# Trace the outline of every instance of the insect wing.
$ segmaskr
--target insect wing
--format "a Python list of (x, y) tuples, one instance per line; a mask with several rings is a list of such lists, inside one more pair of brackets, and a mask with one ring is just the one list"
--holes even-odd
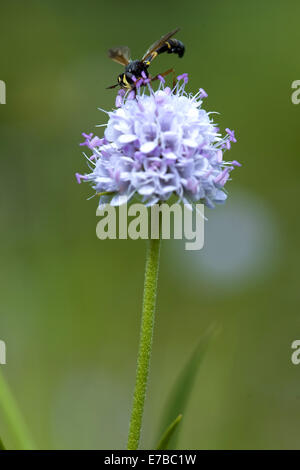
[(143, 61), (145, 58), (154, 52), (160, 47), (164, 44), (173, 36), (179, 31), (179, 28), (178, 28), (163, 36), (151, 46), (150, 47), (144, 55), (141, 60)]
[(109, 58), (122, 65), (127, 66), (130, 61), (130, 51), (128, 47), (126, 46), (120, 46), (118, 47), (109, 49), (108, 54)]

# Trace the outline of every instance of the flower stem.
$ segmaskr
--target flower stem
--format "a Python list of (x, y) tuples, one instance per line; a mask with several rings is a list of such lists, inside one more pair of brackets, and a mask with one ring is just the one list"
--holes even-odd
[(128, 440), (128, 450), (134, 450), (138, 449), (140, 438), (146, 391), (149, 372), (150, 361), (152, 349), (152, 342), (154, 325), (155, 309), (157, 290), (157, 282), (159, 266), (160, 243), (160, 239), (150, 239), (148, 249), (146, 262), (144, 286), (143, 307), (139, 348), (137, 364), (136, 380), (133, 401)]
[(29, 432), (8, 385), (5, 380), (0, 369), (0, 407), (3, 411), (3, 413), (10, 428), (15, 438), (16, 443), (18, 443), (18, 447), (22, 450), (30, 450), (35, 449), (35, 445), (34, 445)]

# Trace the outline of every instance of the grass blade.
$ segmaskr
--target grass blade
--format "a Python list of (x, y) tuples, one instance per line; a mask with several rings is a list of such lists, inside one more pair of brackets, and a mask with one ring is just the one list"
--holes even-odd
[[(197, 372), (204, 357), (209, 344), (216, 333), (216, 325), (210, 326), (201, 338), (195, 350), (187, 362), (180, 374), (169, 396), (161, 424), (159, 436), (166, 429), (170, 422), (172, 423), (170, 427), (174, 424), (180, 415), (184, 414), (196, 377)], [(172, 430), (167, 442), (168, 448), (176, 449), (176, 445), (178, 437), (178, 427), (176, 422), (176, 426)]]
[(158, 444), (156, 448), (156, 450), (166, 450), (168, 447), (169, 442), (172, 436), (176, 429), (182, 418), (182, 414), (181, 414), (177, 416), (177, 417), (170, 425), (166, 430)]

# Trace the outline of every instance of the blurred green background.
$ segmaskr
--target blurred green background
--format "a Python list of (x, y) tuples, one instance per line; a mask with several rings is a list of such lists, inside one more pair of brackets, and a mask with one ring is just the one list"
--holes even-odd
[[(138, 58), (157, 37), (180, 25), (179, 37), (186, 45), (186, 57), (160, 56), (152, 66), (153, 73), (175, 66), (177, 73), (190, 72), (190, 91), (203, 87), (209, 94), (204, 107), (221, 112), (217, 119), (223, 131), (226, 126), (235, 129), (238, 140), (228, 158), (239, 160), (244, 166), (234, 172), (226, 205), (206, 212), (205, 247), (199, 252), (186, 252), (181, 242), (163, 241), (153, 359), (144, 423), (142, 447), (151, 448), (168, 394), (179, 372), (196, 345), (203, 331), (215, 320), (221, 325), (221, 332), (211, 345), (199, 372), (181, 428), (178, 446), (185, 449), (300, 448), (300, 366), (291, 365), (291, 342), (300, 337), (299, 288), (299, 129), (300, 106), (291, 104), (291, 82), (300, 78), (299, 41), (299, 1), (181, 1), (121, 2), (53, 0), (1, 2), (0, 33), (0, 78), (7, 84), (7, 104), (0, 107), (1, 202), (1, 285), (0, 338), (7, 344), (7, 365), (0, 366), (16, 397), (40, 449), (125, 448), (136, 364), (146, 243), (142, 241), (101, 241), (96, 238), (96, 200), (86, 201), (92, 192), (88, 185), (78, 186), (73, 173), (87, 171), (80, 147), (81, 132), (95, 132), (95, 125), (105, 122), (105, 115), (96, 109), (113, 107), (115, 92), (107, 89), (122, 68), (105, 57), (107, 48), (127, 43)], [(0, 434), (9, 448), (17, 446), (1, 414)]]

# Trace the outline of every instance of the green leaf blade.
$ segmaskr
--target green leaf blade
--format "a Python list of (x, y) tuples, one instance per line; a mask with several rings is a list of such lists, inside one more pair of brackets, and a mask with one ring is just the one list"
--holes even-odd
[[(178, 416), (184, 414), (196, 377), (199, 367), (203, 360), (206, 352), (211, 341), (218, 331), (216, 325), (212, 324), (202, 336), (196, 348), (192, 354), (179, 375), (169, 396), (161, 424), (159, 436), (165, 430), (170, 423), (174, 424)], [(168, 448), (176, 449), (176, 447), (178, 436), (178, 426), (176, 425), (172, 431), (167, 443)]]
[(163, 435), (156, 448), (156, 450), (164, 450), (168, 449), (168, 445), (174, 433), (182, 418), (182, 414), (181, 414), (177, 416), (177, 417), (170, 425), (166, 430)]

